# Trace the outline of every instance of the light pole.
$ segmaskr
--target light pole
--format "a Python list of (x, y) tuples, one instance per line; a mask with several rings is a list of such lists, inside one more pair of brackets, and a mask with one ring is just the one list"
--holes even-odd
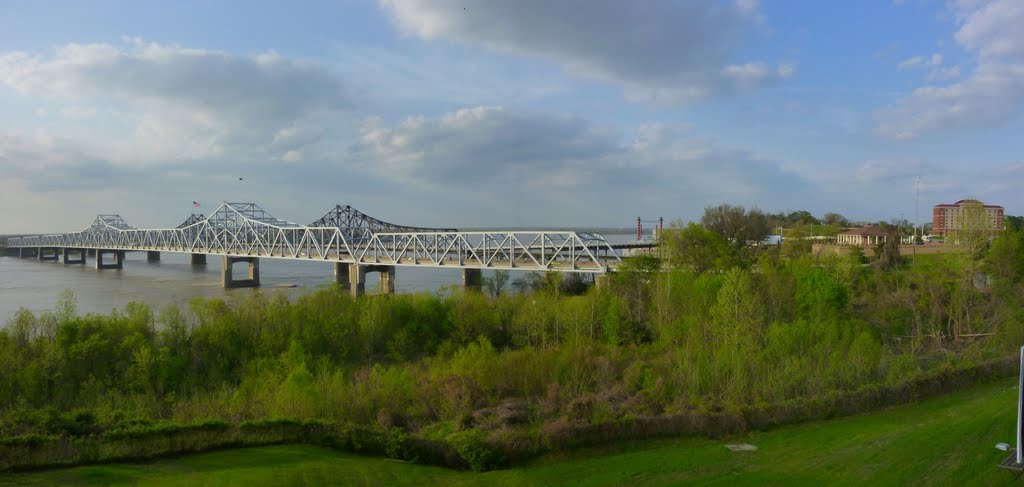
[(919, 194), (920, 178), (919, 176), (915, 178), (915, 210), (914, 233), (914, 238), (912, 243), (913, 255), (913, 264), (916, 265), (917, 228), (919, 215), (918, 216), (919, 210)]

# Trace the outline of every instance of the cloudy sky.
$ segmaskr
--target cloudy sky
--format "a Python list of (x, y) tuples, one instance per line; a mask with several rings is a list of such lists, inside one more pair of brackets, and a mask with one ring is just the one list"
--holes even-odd
[(222, 201), (255, 201), (279, 218), (308, 224), (338, 202), (395, 223), (444, 226), (628, 226), (637, 217), (694, 220), (706, 206), (724, 202), (780, 210), (838, 211), (853, 219), (913, 218), (915, 178), (920, 176), (920, 219), (926, 221), (932, 205), (972, 196), (1023, 214), (1024, 150), (1024, 1), (1016, 0), (921, 0), (841, 2), (782, 0), (518, 0), (509, 3), (488, 0), (178, 1), (0, 1), (0, 233), (66, 231), (87, 226), (96, 213), (116, 212), (139, 227), (173, 226), (187, 217), (195, 200), (208, 212)]

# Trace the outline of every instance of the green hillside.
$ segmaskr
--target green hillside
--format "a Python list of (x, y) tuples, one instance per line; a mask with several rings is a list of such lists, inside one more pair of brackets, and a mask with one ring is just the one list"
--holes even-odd
[[(98, 485), (121, 484), (170, 485), (484, 485), (679, 485), (1012, 485), (1015, 476), (995, 467), (1005, 454), (993, 448), (995, 443), (1012, 439), (1016, 393), (1013, 381), (1005, 380), (914, 405), (870, 414), (752, 434), (724, 442), (704, 439), (686, 439), (643, 442), (550, 455), (518, 468), (479, 474), (357, 456), (309, 446), (279, 446), (222, 451), (140, 464), (101, 465), (0, 477), (1, 485)], [(731, 452), (723, 445), (742, 442), (758, 446), (755, 452)]]

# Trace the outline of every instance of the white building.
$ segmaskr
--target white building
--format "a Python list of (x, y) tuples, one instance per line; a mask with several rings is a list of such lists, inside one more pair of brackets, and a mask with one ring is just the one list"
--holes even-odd
[(885, 243), (890, 233), (877, 226), (867, 226), (865, 227), (850, 229), (837, 235), (837, 244), (841, 245), (860, 246), (873, 246), (881, 243)]

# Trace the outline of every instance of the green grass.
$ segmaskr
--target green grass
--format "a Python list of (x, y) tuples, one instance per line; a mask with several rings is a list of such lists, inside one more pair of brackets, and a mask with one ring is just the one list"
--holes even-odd
[[(490, 487), (529, 485), (858, 485), (1015, 485), (1014, 475), (995, 467), (1005, 454), (993, 448), (997, 441), (1011, 441), (1015, 424), (1016, 381), (1001, 381), (914, 405), (870, 414), (753, 433), (724, 442), (695, 438), (630, 443), (548, 455), (518, 468), (477, 474), (347, 454), (310, 446), (279, 446), (230, 450), (137, 464), (100, 465), (0, 477), (0, 485), (95, 485), (126, 484), (199, 486), (204, 485), (486, 485)], [(731, 452), (722, 445), (733, 442), (747, 442), (759, 447), (756, 452)]]

